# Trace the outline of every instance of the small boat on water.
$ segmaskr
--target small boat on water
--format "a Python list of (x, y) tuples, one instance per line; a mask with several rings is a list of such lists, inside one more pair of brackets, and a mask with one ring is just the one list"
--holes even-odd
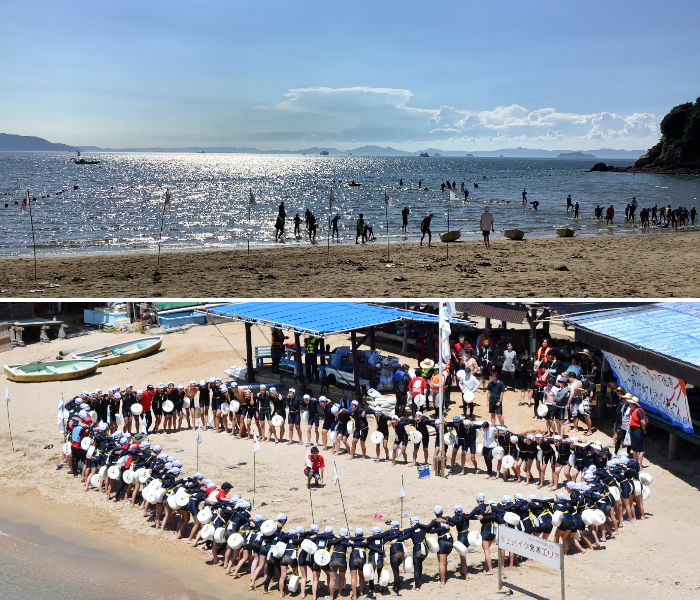
[(440, 238), (442, 242), (453, 242), (457, 240), (461, 237), (461, 229), (456, 231), (450, 231), (440, 234)]
[(100, 367), (121, 363), (137, 359), (157, 351), (161, 347), (162, 341), (162, 336), (148, 337), (129, 341), (107, 346), (101, 348), (73, 354), (73, 358), (80, 360), (89, 359), (98, 361)]
[(573, 237), (575, 233), (575, 230), (567, 227), (556, 227), (555, 230), (558, 236), (563, 237)]
[(357, 187), (363, 185), (360, 183), (356, 183), (353, 179), (351, 182), (347, 184), (350, 187)]
[(79, 165), (85, 165), (100, 164), (100, 160), (89, 160), (81, 158), (82, 159), (74, 159), (74, 164)]
[(522, 240), (525, 234), (522, 230), (516, 229), (509, 229), (503, 231), (504, 236), (509, 239), (516, 240)]
[(96, 371), (99, 365), (98, 360), (86, 360), (41, 361), (24, 364), (4, 365), (4, 369), (7, 379), (17, 382), (40, 382), (66, 380), (81, 378)]

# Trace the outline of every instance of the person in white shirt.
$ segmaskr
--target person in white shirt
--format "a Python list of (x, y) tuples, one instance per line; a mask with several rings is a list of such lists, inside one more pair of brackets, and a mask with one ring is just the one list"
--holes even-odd
[(483, 234), (484, 242), (486, 248), (490, 248), (489, 239), (490, 233), (495, 231), (494, 228), (494, 220), (493, 216), (490, 212), (488, 206), (484, 206), (484, 211), (481, 216), (480, 221), (480, 228)]
[[(465, 417), (473, 418), (475, 402), (474, 394), (479, 386), (480, 382), (472, 373), (470, 368), (466, 368), (458, 371), (456, 375), (459, 387), (463, 397), (462, 406)], [(467, 405), (469, 405), (469, 415), (467, 415)], [(472, 392), (469, 394), (465, 394), (468, 392)]]
[(486, 479), (492, 478), (494, 479), (498, 478), (498, 475), (493, 473), (492, 463), (493, 459), (492, 455), (493, 449), (497, 447), (496, 436), (496, 432), (494, 427), (491, 427), (489, 421), (483, 421), (481, 431), (483, 439), (483, 455), (487, 469)]

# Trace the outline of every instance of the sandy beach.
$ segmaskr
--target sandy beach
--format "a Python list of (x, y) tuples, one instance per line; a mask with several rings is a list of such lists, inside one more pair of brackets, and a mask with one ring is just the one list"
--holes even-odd
[(154, 284), (153, 275), (156, 270), (156, 254), (144, 254), (38, 257), (38, 280), (34, 282), (32, 258), (0, 259), (0, 288), (4, 297), (113, 297), (117, 295), (169, 297), (432, 297), (443, 294), (460, 297), (695, 297), (700, 286), (700, 275), (695, 267), (700, 249), (700, 232), (541, 239), (506, 240), (496, 233), (490, 250), (485, 249), (482, 242), (451, 243), (447, 260), (445, 243), (420, 247), (417, 243), (391, 244), (390, 262), (386, 262), (387, 246), (379, 241), (371, 244), (331, 246), (330, 259), (325, 246), (252, 250), (249, 261), (245, 250), (162, 253), (161, 257), (162, 282)]
[[(8, 383), (11, 395), (10, 412), (16, 452), (11, 452), (5, 410), (0, 415), (0, 459), (4, 467), (0, 485), (0, 514), (7, 520), (38, 525), (47, 533), (109, 552), (128, 564), (148, 566), (158, 577), (167, 576), (176, 588), (216, 598), (251, 597), (244, 579), (236, 581), (226, 577), (220, 567), (211, 564), (208, 552), (175, 540), (173, 532), (155, 533), (152, 521), (143, 520), (140, 511), (107, 501), (97, 491), (84, 492), (79, 481), (56, 467), (61, 462), (60, 439), (56, 425), (56, 407), (62, 392), (66, 399), (79, 391), (133, 383), (136, 387), (171, 379), (178, 383), (221, 375), (231, 364), (242, 364), (218, 330), (207, 326), (165, 336), (161, 352), (142, 359), (104, 368), (84, 380), (30, 384)], [(653, 493), (645, 504), (649, 520), (624, 526), (619, 537), (603, 544), (606, 549), (566, 557), (567, 599), (579, 600), (659, 593), (673, 599), (697, 598), (699, 586), (695, 562), (700, 540), (700, 483), (694, 455), (669, 464), (665, 457), (666, 438), (648, 439), (648, 472), (654, 476)], [(471, 510), (477, 492), (485, 491), (489, 499), (499, 500), (502, 493), (536, 493), (536, 487), (483, 479), (482, 475), (434, 477), (419, 480), (413, 467), (336, 457), (350, 526), (363, 526), (366, 531), (388, 519), (401, 517), (398, 495), (402, 475), (405, 482), (404, 526), (412, 514), (428, 521), (437, 502), (450, 508), (457, 502)], [(265, 443), (257, 456), (256, 512), (268, 516), (284, 510), (293, 525), (311, 523), (309, 496), (302, 473), (305, 448), (300, 445)], [(219, 484), (226, 480), (233, 484), (233, 492), (253, 500), (253, 443), (207, 430), (199, 450), (199, 470)], [(469, 583), (455, 579), (456, 554), (449, 563), (447, 588), (439, 589), (436, 580), (437, 562), (432, 554), (423, 569), (431, 578), (419, 594), (404, 593), (419, 598), (496, 598), (497, 579), (483, 575), (482, 552), (467, 555), (472, 567)], [(559, 572), (531, 562), (506, 571), (506, 584), (517, 598), (559, 598)], [(333, 458), (328, 450), (325, 486), (312, 492), (315, 522), (332, 519), (336, 528), (346, 524), (338, 490), (333, 484)], [(166, 453), (178, 456), (190, 472), (195, 471), (196, 451), (195, 431), (149, 436), (151, 443), (160, 443)], [(520, 433), (543, 431), (543, 423), (532, 421), (532, 408), (518, 407), (519, 394), (507, 391), (504, 412), (507, 426)], [(98, 331), (85, 336), (51, 342), (50, 353), (94, 347), (128, 338)], [(35, 344), (6, 353), (3, 362), (23, 362), (42, 358), (48, 353), (46, 345)], [(238, 324), (225, 324), (218, 327), (240, 353), (244, 347), (244, 327)], [(606, 420), (592, 438), (610, 444), (610, 425)], [(484, 392), (477, 393), (476, 417), (484, 418)], [(264, 343), (263, 332), (253, 329), (253, 344)], [(348, 336), (334, 336), (327, 341), (333, 346), (344, 343)]]

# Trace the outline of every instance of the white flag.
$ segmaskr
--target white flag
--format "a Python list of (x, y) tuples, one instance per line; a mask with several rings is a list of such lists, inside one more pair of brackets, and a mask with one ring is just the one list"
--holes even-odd
[(59, 416), (61, 416), (64, 408), (64, 402), (63, 395), (61, 395), (58, 406)]
[(141, 425), (141, 431), (144, 436), (148, 436), (147, 424), (145, 416), (142, 416)]
[(399, 498), (402, 499), (405, 497), (405, 492), (403, 479), (402, 477), (400, 489)]
[(385, 189), (385, 202), (387, 206), (392, 207), (394, 206), (394, 203), (392, 198), (387, 193)]
[(110, 408), (110, 406), (108, 403), (107, 410), (106, 422), (109, 426), (111, 422)]
[(5, 389), (6, 387), (5, 398), (7, 403), (11, 402), (10, 401), (10, 397), (8, 388), (6, 383)]
[(166, 189), (165, 200), (164, 205), (165, 207), (170, 206), (171, 202), (171, 196), (169, 190), (169, 188)]
[(26, 211), (30, 201), (29, 190), (27, 190), (26, 194), (23, 200), (21, 207), (21, 213), (23, 213)]
[(454, 192), (455, 191), (449, 191), (449, 200), (452, 201), (457, 201), (457, 198)]
[(334, 485), (337, 485), (339, 481), (339, 476), (337, 470), (335, 462), (334, 465)]
[(250, 189), (249, 194), (249, 205), (252, 206), (256, 206), (257, 204), (256, 200), (253, 193), (252, 189)]
[(257, 434), (254, 434), (254, 444), (253, 446), (254, 454), (258, 452), (261, 448), (261, 447)]
[(204, 441), (203, 440), (201, 430), (201, 426), (198, 426), (196, 438), (197, 443), (200, 444)]
[(335, 201), (334, 191), (332, 187), (331, 186), (330, 190), (329, 207), (333, 207), (332, 206)]
[(439, 321), (439, 325), (440, 351), (443, 361), (446, 362), (451, 357), (449, 341), (451, 331), (450, 320), (453, 313), (454, 303), (444, 302), (440, 302)]

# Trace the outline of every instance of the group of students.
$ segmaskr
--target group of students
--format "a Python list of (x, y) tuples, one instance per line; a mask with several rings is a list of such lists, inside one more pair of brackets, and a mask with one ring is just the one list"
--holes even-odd
[[(232, 484), (217, 485), (198, 472), (189, 477), (180, 461), (164, 453), (160, 445), (151, 445), (143, 435), (109, 431), (107, 423), (90, 418), (87, 405), (78, 396), (67, 404), (66, 434), (70, 441), (64, 449), (73, 476), (80, 477), (87, 492), (92, 487), (105, 494), (107, 499), (135, 506), (140, 496), (144, 519), (153, 517), (157, 530), (173, 530), (179, 540), (186, 536), (195, 548), (202, 540), (211, 545), (212, 563), (219, 564), (222, 555), (225, 572), (239, 578), (248, 575), (251, 589), (256, 589), (260, 578), (266, 594), (277, 588), (281, 597), (298, 590), (302, 598), (310, 591), (315, 600), (321, 592), (324, 573), (327, 597), (334, 598), (344, 593), (348, 569), (353, 600), (365, 593), (373, 599), (385, 589), (400, 597), (404, 579), (413, 571), (413, 588), (419, 590), (423, 582), (423, 562), (430, 553), (437, 554), (439, 586), (446, 584), (448, 557), (454, 549), (460, 557), (457, 572), (466, 580), (469, 576), (466, 555), (480, 546), (484, 552), (484, 574), (493, 574), (490, 548), (500, 527), (514, 527), (526, 533), (563, 543), (566, 554), (572, 545), (582, 553), (619, 534), (620, 528), (645, 517), (643, 500), (648, 496), (652, 478), (625, 451), (615, 455), (591, 446), (575, 450), (566, 489), (551, 497), (538, 498), (535, 494), (502, 495), (501, 502), (487, 501), (484, 493), (477, 494), (475, 507), (467, 512), (458, 504), (450, 517), (441, 506), (434, 506), (434, 517), (427, 524), (412, 516), (409, 527), (403, 529), (398, 521), (391, 521), (387, 530), (375, 526), (366, 533), (362, 527), (341, 528), (336, 535), (332, 526), (291, 527), (285, 514), (280, 513), (273, 519), (265, 519), (248, 500), (231, 494)], [(537, 445), (528, 435), (501, 440), (503, 452), (513, 452), (508, 443), (529, 453)], [(319, 449), (314, 446), (306, 461), (305, 472), (319, 468)], [(558, 451), (556, 462), (560, 466), (571, 442), (552, 440)], [(540, 442), (540, 451), (554, 457), (545, 440)], [(511, 554), (509, 562), (513, 567), (517, 558)]]

